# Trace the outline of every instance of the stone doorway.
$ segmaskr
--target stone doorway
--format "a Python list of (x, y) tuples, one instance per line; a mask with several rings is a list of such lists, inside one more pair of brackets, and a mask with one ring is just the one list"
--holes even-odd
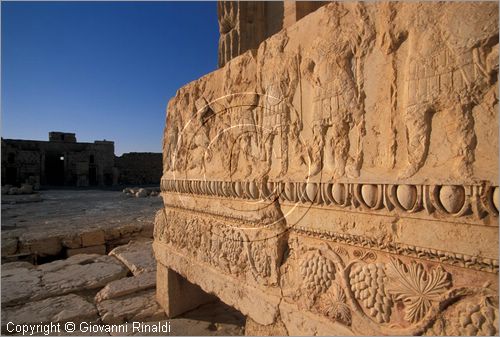
[(45, 160), (45, 168), (47, 184), (50, 185), (64, 185), (65, 179), (65, 174), (64, 163), (65, 159), (63, 154), (59, 153), (47, 153)]
[(93, 186), (97, 185), (98, 181), (97, 180), (97, 169), (95, 164), (90, 164), (89, 167), (89, 185)]
[(17, 184), (17, 168), (15, 167), (6, 167), (6, 184), (15, 185)]

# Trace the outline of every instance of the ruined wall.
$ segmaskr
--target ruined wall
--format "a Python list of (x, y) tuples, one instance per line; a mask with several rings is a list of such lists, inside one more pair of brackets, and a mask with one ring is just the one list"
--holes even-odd
[(162, 153), (139, 153), (133, 152), (131, 153), (126, 153), (119, 157), (115, 157), (115, 165), (118, 170), (118, 183), (124, 185), (139, 185), (152, 184), (159, 185), (162, 173)]
[(92, 143), (77, 143), (73, 133), (68, 135), (73, 135), (73, 141), (70, 136), (68, 140), (62, 141), (58, 136), (57, 140), (45, 141), (2, 139), (2, 184), (20, 184), (26, 182), (33, 184), (50, 185), (82, 186), (97, 185), (112, 185), (113, 181), (114, 153), (114, 143), (109, 141), (96, 141)]
[(161, 277), (169, 269), (240, 310), (259, 328), (293, 334), (408, 334), (469, 335), (498, 333), (498, 3), (412, 3), (330, 3), (261, 43), (257, 51), (234, 58), (222, 68), (179, 89), (175, 97), (169, 102), (163, 149), (163, 175), (161, 185), (165, 208), (157, 213), (154, 245), (159, 271), (157, 297), (161, 303), (176, 301)]

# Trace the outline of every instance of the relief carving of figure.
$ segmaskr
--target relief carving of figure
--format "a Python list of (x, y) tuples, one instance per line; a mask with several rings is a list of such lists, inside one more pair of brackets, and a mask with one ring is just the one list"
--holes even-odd
[(280, 171), (278, 178), (285, 176), (289, 167), (289, 141), (288, 137), (291, 125), (293, 130), (292, 143), (292, 151), (297, 152), (300, 158), (300, 142), (299, 135), (302, 128), (302, 120), (298, 112), (293, 105), (293, 98), (299, 82), (297, 56), (285, 55), (284, 49), (289, 39), (283, 31), (272, 41), (267, 41), (261, 46), (258, 67), (258, 86), (264, 94), (261, 101), (262, 109), (259, 121), (261, 136), (261, 160), (265, 163), (263, 171), (260, 175), (264, 176), (268, 175), (271, 169), (274, 143), (277, 136), (280, 141), (280, 153), (277, 154), (281, 161)]
[(195, 104), (197, 111), (195, 118), (192, 119), (192, 126), (193, 134), (192, 139), (188, 142), (187, 170), (198, 169), (200, 173), (204, 174), (206, 171), (206, 163), (211, 161), (212, 157), (212, 153), (208, 146), (210, 146), (209, 131), (207, 121), (213, 114), (213, 112), (207, 102), (204, 98), (200, 98)]
[(179, 117), (177, 111), (170, 111), (167, 117), (168, 121), (166, 125), (168, 132), (164, 132), (165, 136), (163, 149), (164, 147), (164, 171), (175, 171), (177, 153), (180, 134), (182, 130), (181, 126), (179, 122)]
[(258, 102), (258, 96), (254, 93), (250, 92), (249, 88), (252, 84), (251, 79), (245, 78), (241, 72), (241, 69), (247, 67), (249, 63), (253, 61), (253, 58), (237, 58), (226, 64), (224, 73), (223, 86), (227, 107), (222, 113), (222, 117), (225, 121), (224, 126), (221, 145), (225, 144), (223, 148), (218, 148), (223, 152), (229, 152), (229, 157), (228, 161), (229, 173), (231, 177), (240, 169), (243, 174), (243, 178), (246, 179), (252, 174), (257, 155), (254, 150), (257, 146), (257, 133), (255, 117), (255, 112)]
[[(302, 65), (303, 74), (314, 85), (313, 110), (313, 140), (309, 151), (312, 168), (308, 176), (313, 176), (319, 173), (323, 167), (323, 147), (326, 141), (331, 142), (332, 153), (334, 161), (334, 178), (341, 178), (346, 172), (348, 177), (358, 177), (363, 159), (362, 138), (365, 133), (363, 79), (363, 57), (368, 51), (374, 36), (372, 25), (368, 21), (362, 5), (357, 5), (356, 11), (362, 26), (351, 29), (343, 29), (350, 25), (343, 20), (353, 20), (350, 17), (342, 20), (348, 14), (339, 7), (337, 14), (330, 16), (328, 33), (328, 38), (321, 37), (316, 40), (313, 46), (316, 61), (305, 59)], [(355, 144), (350, 144), (349, 137), (350, 131), (356, 130)], [(331, 128), (331, 139), (326, 139), (327, 128)], [(354, 156), (349, 155), (351, 146), (355, 146)]]
[[(406, 130), (408, 161), (405, 168), (398, 175), (403, 179), (413, 176), (425, 163), (429, 149), (432, 115), (436, 112), (442, 111), (447, 114), (446, 133), (452, 137), (451, 150), (454, 157), (454, 175), (462, 177), (473, 177), (472, 166), (477, 141), (474, 129), (473, 107), (479, 104), (480, 98), (491, 84), (492, 72), (497, 66), (488, 65), (486, 60), (494, 44), (498, 44), (498, 37), (487, 36), (471, 45), (466, 36), (460, 36), (461, 32), (454, 32), (437, 18), (433, 19), (429, 6), (420, 6), (413, 24), (408, 33), (408, 53), (405, 72), (405, 89), (406, 102), (403, 114)], [(467, 23), (459, 23), (467, 27)]]

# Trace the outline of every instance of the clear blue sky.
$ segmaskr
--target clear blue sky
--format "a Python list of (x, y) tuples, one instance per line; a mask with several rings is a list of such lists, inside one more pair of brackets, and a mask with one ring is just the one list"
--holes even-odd
[(76, 132), (77, 140), (88, 142), (105, 139), (115, 141), (115, 152), (118, 156), (125, 152), (161, 152), (162, 135), (165, 119), (165, 109), (168, 101), (179, 87), (217, 68), (218, 27), (215, 2), (1, 2), (1, 82), (2, 138), (48, 140), (48, 131)]

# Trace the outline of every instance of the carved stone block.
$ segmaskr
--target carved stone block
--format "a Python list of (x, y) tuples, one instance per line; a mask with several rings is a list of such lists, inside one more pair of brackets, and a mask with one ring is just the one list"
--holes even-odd
[[(229, 53), (221, 68), (179, 89), (176, 96), (170, 100), (164, 137), (161, 191), (165, 207), (156, 216), (153, 245), (159, 269), (175, 272), (248, 316), (248, 329), (254, 333), (386, 335), (498, 335), (498, 222), (499, 200), (498, 173), (498, 3), (487, 2), (391, 3), (334, 2), (323, 6), (306, 16), (296, 14), (296, 21), (246, 52)], [(222, 40), (229, 38), (237, 3), (223, 2)], [(166, 274), (158, 273), (159, 294), (167, 291)], [(167, 311), (173, 300), (161, 302)], [(241, 42), (246, 32), (239, 30)]]

